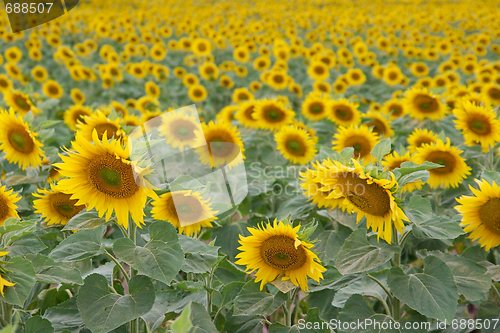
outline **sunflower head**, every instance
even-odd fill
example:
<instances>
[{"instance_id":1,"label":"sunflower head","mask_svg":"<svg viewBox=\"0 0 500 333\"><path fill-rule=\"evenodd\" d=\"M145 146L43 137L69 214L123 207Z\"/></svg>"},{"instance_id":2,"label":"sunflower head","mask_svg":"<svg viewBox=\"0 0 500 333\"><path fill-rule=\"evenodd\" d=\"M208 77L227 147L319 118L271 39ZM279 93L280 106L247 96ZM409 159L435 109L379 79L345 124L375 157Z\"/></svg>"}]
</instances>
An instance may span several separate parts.
<instances>
[{"instance_id":1,"label":"sunflower head","mask_svg":"<svg viewBox=\"0 0 500 333\"><path fill-rule=\"evenodd\" d=\"M371 161L374 157L370 153L378 141L378 135L365 125L359 125L361 126L340 127L338 131L334 136L333 143L333 149L339 152L348 147L352 147L354 150L355 157L362 159L367 162Z\"/></svg>"},{"instance_id":2,"label":"sunflower head","mask_svg":"<svg viewBox=\"0 0 500 333\"><path fill-rule=\"evenodd\" d=\"M43 189L39 189L38 192L33 194L37 199L34 200L33 204L36 213L40 214L44 218L48 225L64 225L75 215L86 207L83 205L77 205L77 199L71 199L71 195L59 191L55 189L55 185L49 190Z\"/></svg>"},{"instance_id":3,"label":"sunflower head","mask_svg":"<svg viewBox=\"0 0 500 333\"><path fill-rule=\"evenodd\" d=\"M479 188L469 187L474 196L462 196L457 199L458 204L455 208L462 216L461 224L464 228L465 232L469 233L469 237L473 240L477 240L482 247L487 251L500 245L500 186L494 182L488 182L485 180L476 180Z\"/></svg>"},{"instance_id":4,"label":"sunflower head","mask_svg":"<svg viewBox=\"0 0 500 333\"><path fill-rule=\"evenodd\" d=\"M152 202L152 216L156 219L166 221L170 223L179 230L179 233L189 236L193 236L199 233L203 227L208 228L212 227L212 222L216 220L217 211L213 210L210 203L202 197L200 193L186 190L165 193Z\"/></svg>"},{"instance_id":5,"label":"sunflower head","mask_svg":"<svg viewBox=\"0 0 500 333\"><path fill-rule=\"evenodd\" d=\"M197 142L197 138L196 133L201 130L201 125L194 115L185 114L178 112L169 112L162 115L161 118L162 122L159 129L161 134L171 146L182 150L186 148L194 148Z\"/></svg>"},{"instance_id":6,"label":"sunflower head","mask_svg":"<svg viewBox=\"0 0 500 333\"><path fill-rule=\"evenodd\" d=\"M417 119L423 120L424 119L439 120L445 117L447 112L445 104L442 103L438 96L430 93L427 89L415 87L407 91L405 98L404 104L407 111L409 115Z\"/></svg>"},{"instance_id":7,"label":"sunflower head","mask_svg":"<svg viewBox=\"0 0 500 333\"><path fill-rule=\"evenodd\" d=\"M259 127L264 128L262 129L277 130L283 126L288 124L292 122L296 114L291 110L282 102L278 100L261 100L256 103L254 112L253 116L258 123Z\"/></svg>"},{"instance_id":8,"label":"sunflower head","mask_svg":"<svg viewBox=\"0 0 500 333\"><path fill-rule=\"evenodd\" d=\"M16 210L17 208L16 203L22 198L15 193L11 190L13 189L7 190L5 186L0 186L0 225L4 223L6 219L12 217L17 218L19 217Z\"/></svg>"},{"instance_id":9,"label":"sunflower head","mask_svg":"<svg viewBox=\"0 0 500 333\"><path fill-rule=\"evenodd\" d=\"M275 139L278 151L288 160L293 163L302 164L306 164L312 160L316 154L316 150L315 146L316 142L315 140L306 129L300 128L294 125L290 125L284 127L275 134Z\"/></svg>"},{"instance_id":10,"label":"sunflower head","mask_svg":"<svg viewBox=\"0 0 500 333\"><path fill-rule=\"evenodd\" d=\"M317 282L324 277L322 273L326 270L322 265L318 257L311 249L314 245L299 237L300 226L293 227L290 223L274 220L274 222L260 225L255 228L251 227L247 228L251 235L246 237L240 236L239 243L242 245L237 249L241 251L236 257L237 259L236 264L245 265L248 272L255 272L255 281L260 283L260 289L262 290L266 284L277 280L288 281L306 291L308 290L307 278L310 278Z\"/></svg>"},{"instance_id":11,"label":"sunflower head","mask_svg":"<svg viewBox=\"0 0 500 333\"><path fill-rule=\"evenodd\" d=\"M358 105L346 99L342 99L340 100L332 100L328 105L327 110L327 116L330 120L338 125L342 126L346 126L357 125L361 120L360 113L358 109Z\"/></svg>"},{"instance_id":12,"label":"sunflower head","mask_svg":"<svg viewBox=\"0 0 500 333\"><path fill-rule=\"evenodd\" d=\"M429 130L424 128L424 129L417 128L407 137L408 148L410 152L415 152L419 148L426 144L432 144L438 142L439 138L437 134Z\"/></svg>"}]
</instances>

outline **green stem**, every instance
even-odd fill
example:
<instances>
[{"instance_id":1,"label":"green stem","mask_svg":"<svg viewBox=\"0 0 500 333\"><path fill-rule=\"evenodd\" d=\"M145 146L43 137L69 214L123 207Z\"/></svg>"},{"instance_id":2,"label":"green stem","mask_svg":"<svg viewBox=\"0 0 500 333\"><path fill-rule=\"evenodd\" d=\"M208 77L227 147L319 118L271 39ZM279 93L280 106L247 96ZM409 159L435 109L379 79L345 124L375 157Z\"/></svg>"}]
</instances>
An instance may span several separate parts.
<instances>
[{"instance_id":1,"label":"green stem","mask_svg":"<svg viewBox=\"0 0 500 333\"><path fill-rule=\"evenodd\" d=\"M291 327L293 323L292 319L294 302L296 294L297 288L295 288L295 289L287 293L287 299L283 305L283 308L285 316L285 326L290 327Z\"/></svg>"},{"instance_id":2,"label":"green stem","mask_svg":"<svg viewBox=\"0 0 500 333\"><path fill-rule=\"evenodd\" d=\"M137 242L136 235L137 235L137 231L135 223L129 223L128 238L131 239L134 244L138 243ZM135 319L130 322L130 333L139 333L140 331L140 323L138 319ZM135 276L136 272L131 266L130 268L130 278L132 278Z\"/></svg>"},{"instance_id":3,"label":"green stem","mask_svg":"<svg viewBox=\"0 0 500 333\"><path fill-rule=\"evenodd\" d=\"M401 317L400 313L400 309L401 305L399 299L397 299L394 295L392 298L392 316L397 322ZM402 249L400 248L394 256L392 262L393 267L397 267L399 268L401 264L401 257ZM393 230L395 234L396 242L396 243L400 244L399 238L395 226L393 226ZM403 240L402 238L401 241Z\"/></svg>"},{"instance_id":4,"label":"green stem","mask_svg":"<svg viewBox=\"0 0 500 333\"><path fill-rule=\"evenodd\" d=\"M111 253L106 250L104 250L106 255L114 262L116 266L118 266L120 270L124 276L127 282L131 279L130 278L127 272L123 266L121 264Z\"/></svg>"}]
</instances>

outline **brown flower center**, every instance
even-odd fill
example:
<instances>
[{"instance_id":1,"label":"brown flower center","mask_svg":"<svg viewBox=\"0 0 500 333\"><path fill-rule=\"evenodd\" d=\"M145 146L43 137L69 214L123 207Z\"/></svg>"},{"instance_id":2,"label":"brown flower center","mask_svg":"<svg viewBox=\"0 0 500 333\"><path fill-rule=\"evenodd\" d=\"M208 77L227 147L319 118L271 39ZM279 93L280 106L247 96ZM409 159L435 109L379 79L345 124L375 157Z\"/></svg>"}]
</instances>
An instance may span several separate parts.
<instances>
[{"instance_id":1,"label":"brown flower center","mask_svg":"<svg viewBox=\"0 0 500 333\"><path fill-rule=\"evenodd\" d=\"M426 160L435 163L444 165L445 166L429 170L429 172L440 175L452 173L455 169L456 164L457 162L454 156L448 152L444 151L432 151L427 155Z\"/></svg>"},{"instance_id":2,"label":"brown flower center","mask_svg":"<svg viewBox=\"0 0 500 333\"><path fill-rule=\"evenodd\" d=\"M307 260L307 256L302 244L295 248L295 240L286 236L272 236L263 242L260 251L262 259L270 266L281 271L287 271L297 269L303 266Z\"/></svg>"},{"instance_id":3,"label":"brown flower center","mask_svg":"<svg viewBox=\"0 0 500 333\"><path fill-rule=\"evenodd\" d=\"M372 148L370 143L368 139L366 137L358 135L352 135L345 140L344 147L353 147L354 149L354 153L356 157L364 157L370 154Z\"/></svg>"},{"instance_id":4,"label":"brown flower center","mask_svg":"<svg viewBox=\"0 0 500 333\"><path fill-rule=\"evenodd\" d=\"M76 204L78 200L70 199L71 195L62 193L54 193L49 196L50 203L53 209L59 213L60 215L69 220L71 218L81 211L85 206L81 205L77 206Z\"/></svg>"},{"instance_id":5,"label":"brown flower center","mask_svg":"<svg viewBox=\"0 0 500 333\"><path fill-rule=\"evenodd\" d=\"M439 104L437 100L431 96L423 94L419 94L414 97L413 101L415 106L417 107L420 112L425 113L433 113L439 110Z\"/></svg>"},{"instance_id":6,"label":"brown flower center","mask_svg":"<svg viewBox=\"0 0 500 333\"><path fill-rule=\"evenodd\" d=\"M500 233L500 198L491 198L479 208L479 216L482 222L490 229L491 229L497 233Z\"/></svg>"},{"instance_id":7,"label":"brown flower center","mask_svg":"<svg viewBox=\"0 0 500 333\"><path fill-rule=\"evenodd\" d=\"M124 162L120 159L110 154L104 154L96 157L91 160L88 166L88 178L92 185L99 191L115 198L128 198L134 195L139 188L136 182L133 171L132 166Z\"/></svg>"},{"instance_id":8,"label":"brown flower center","mask_svg":"<svg viewBox=\"0 0 500 333\"><path fill-rule=\"evenodd\" d=\"M34 141L28 132L22 127L18 127L11 129L8 133L8 140L11 146L18 152L25 154L29 154L34 151L35 145Z\"/></svg>"}]
</instances>

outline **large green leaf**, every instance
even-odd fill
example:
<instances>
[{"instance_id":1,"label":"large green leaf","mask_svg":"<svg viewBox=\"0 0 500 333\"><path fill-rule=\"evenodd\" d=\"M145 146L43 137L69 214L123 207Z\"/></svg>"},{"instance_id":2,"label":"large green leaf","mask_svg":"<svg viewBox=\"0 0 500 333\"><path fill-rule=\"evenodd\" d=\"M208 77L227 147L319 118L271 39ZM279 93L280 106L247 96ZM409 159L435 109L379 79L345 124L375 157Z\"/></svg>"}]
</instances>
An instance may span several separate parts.
<instances>
[{"instance_id":1,"label":"large green leaf","mask_svg":"<svg viewBox=\"0 0 500 333\"><path fill-rule=\"evenodd\" d=\"M395 267L391 269L388 279L388 284L393 294L400 300L409 306L422 314L434 319L451 321L454 318L457 307L458 297L457 288L453 279L452 273L446 264L435 256L427 256L425 260L424 272L420 273L406 274L401 268Z\"/></svg>"},{"instance_id":2,"label":"large green leaf","mask_svg":"<svg viewBox=\"0 0 500 333\"><path fill-rule=\"evenodd\" d=\"M106 224L107 223L104 217L99 218L97 212L93 211L85 211L85 210L72 217L64 227L63 230L70 230L75 231L89 229L93 229Z\"/></svg>"},{"instance_id":3,"label":"large green leaf","mask_svg":"<svg viewBox=\"0 0 500 333\"><path fill-rule=\"evenodd\" d=\"M381 140L374 146L374 147L371 152L371 153L375 158L375 159L379 161L383 159L383 157L391 152L391 140L390 138L386 138Z\"/></svg>"},{"instance_id":4,"label":"large green leaf","mask_svg":"<svg viewBox=\"0 0 500 333\"><path fill-rule=\"evenodd\" d=\"M181 235L179 238L180 245L185 256L185 260L181 270L185 272L198 273L202 273L209 272L216 263L218 259L218 253L219 247L207 244L199 240L189 237Z\"/></svg>"},{"instance_id":5,"label":"large green leaf","mask_svg":"<svg viewBox=\"0 0 500 333\"><path fill-rule=\"evenodd\" d=\"M340 273L345 275L369 271L378 267L389 261L393 257L394 253L393 251L386 243L382 242L377 243L368 241L365 229L359 229L351 233L351 234L345 241L340 250L336 256L336 267Z\"/></svg>"},{"instance_id":6,"label":"large green leaf","mask_svg":"<svg viewBox=\"0 0 500 333\"><path fill-rule=\"evenodd\" d=\"M441 253L437 253L433 252L433 255L435 255L443 261L450 268L459 293L465 297L469 301L478 301L485 300L492 285L490 276L487 273L487 269L483 266L465 257Z\"/></svg>"},{"instance_id":7,"label":"large green leaf","mask_svg":"<svg viewBox=\"0 0 500 333\"><path fill-rule=\"evenodd\" d=\"M31 263L31 262L21 257L13 257L6 266L7 272L6 279L16 284L11 287L7 287L5 290L4 300L8 303L23 308L25 302L29 296L36 281L35 278L35 272Z\"/></svg>"},{"instance_id":8,"label":"large green leaf","mask_svg":"<svg viewBox=\"0 0 500 333\"><path fill-rule=\"evenodd\" d=\"M458 222L448 217L435 215L432 211L430 200L420 196L412 196L407 206L406 212L408 217L413 223L413 232L416 237L422 238L445 239L454 239L464 233Z\"/></svg>"},{"instance_id":9,"label":"large green leaf","mask_svg":"<svg viewBox=\"0 0 500 333\"><path fill-rule=\"evenodd\" d=\"M274 295L270 293L259 291L257 285L254 281L249 281L243 287L241 291L234 301L234 310L233 314L236 316L266 316L271 314L285 301L286 295L280 292Z\"/></svg>"},{"instance_id":10,"label":"large green leaf","mask_svg":"<svg viewBox=\"0 0 500 333\"><path fill-rule=\"evenodd\" d=\"M78 333L84 325L79 311L78 310L76 302L76 298L72 298L53 307L48 308L44 313L43 317L51 322L51 324L55 331L60 332L73 332Z\"/></svg>"},{"instance_id":11,"label":"large green leaf","mask_svg":"<svg viewBox=\"0 0 500 333\"><path fill-rule=\"evenodd\" d=\"M125 262L140 273L169 285L180 270L184 261L184 255L177 239L175 229L167 223L157 222L150 227L151 240L143 246L136 246L129 238L122 238L116 241L113 245L113 250L116 256L121 260Z\"/></svg>"},{"instance_id":12,"label":"large green leaf","mask_svg":"<svg viewBox=\"0 0 500 333\"><path fill-rule=\"evenodd\" d=\"M155 293L153 285L150 279L144 276L135 276L129 282L129 293L125 295L121 295L112 291L105 277L97 274L92 274L85 279L84 284L81 288L78 297L77 304L84 323L94 333L106 333L122 325L135 319L148 312L154 303Z\"/></svg>"},{"instance_id":13,"label":"large green leaf","mask_svg":"<svg viewBox=\"0 0 500 333\"><path fill-rule=\"evenodd\" d=\"M27 320L25 324L25 333L52 333L54 332L54 328L52 326L50 321L39 316L34 316Z\"/></svg>"},{"instance_id":14,"label":"large green leaf","mask_svg":"<svg viewBox=\"0 0 500 333\"><path fill-rule=\"evenodd\" d=\"M99 227L99 228L88 230L82 230L70 236L61 242L57 247L53 249L48 256L57 261L76 261L90 258L102 253L102 237L104 233L104 227Z\"/></svg>"},{"instance_id":15,"label":"large green leaf","mask_svg":"<svg viewBox=\"0 0 500 333\"><path fill-rule=\"evenodd\" d=\"M211 317L203 306L197 303L191 303L187 306L186 306L178 318L174 322L171 328L173 333L217 333L218 331L211 319Z\"/></svg>"}]
</instances>

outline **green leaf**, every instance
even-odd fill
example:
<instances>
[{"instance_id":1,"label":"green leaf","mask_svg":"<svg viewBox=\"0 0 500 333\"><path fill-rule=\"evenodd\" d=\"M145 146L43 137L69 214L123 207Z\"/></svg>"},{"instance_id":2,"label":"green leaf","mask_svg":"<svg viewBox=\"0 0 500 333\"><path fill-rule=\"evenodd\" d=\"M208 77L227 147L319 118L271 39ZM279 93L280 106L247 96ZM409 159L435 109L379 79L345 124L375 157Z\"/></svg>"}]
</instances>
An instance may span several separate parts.
<instances>
[{"instance_id":1,"label":"green leaf","mask_svg":"<svg viewBox=\"0 0 500 333\"><path fill-rule=\"evenodd\" d=\"M202 273L209 272L216 263L218 259L218 253L219 247L207 244L199 240L186 236L180 235L179 238L180 245L184 253L185 259L184 263L182 266L181 270L185 272L198 273Z\"/></svg>"},{"instance_id":2,"label":"green leaf","mask_svg":"<svg viewBox=\"0 0 500 333\"><path fill-rule=\"evenodd\" d=\"M369 296L374 297L378 299L385 299L386 295L385 291L374 281L366 276L361 276L351 281L345 286L341 288L336 292L332 301L331 305L338 308L343 308L348 299L353 295L358 295ZM378 280L383 282L382 277L376 276Z\"/></svg>"},{"instance_id":3,"label":"green leaf","mask_svg":"<svg viewBox=\"0 0 500 333\"><path fill-rule=\"evenodd\" d=\"M234 310L233 314L236 316L266 316L271 314L285 301L286 295L280 292L275 295L267 292L258 291L257 284L253 281L248 281L245 285L239 295L235 298L234 305Z\"/></svg>"},{"instance_id":4,"label":"green leaf","mask_svg":"<svg viewBox=\"0 0 500 333\"><path fill-rule=\"evenodd\" d=\"M35 254L40 252L46 249L48 247L35 235L31 235L24 237L14 241L9 247L9 255L13 257L18 256L23 256L29 254Z\"/></svg>"},{"instance_id":5,"label":"green leaf","mask_svg":"<svg viewBox=\"0 0 500 333\"><path fill-rule=\"evenodd\" d=\"M378 161L382 160L384 156L390 153L391 151L391 139L389 138L385 138L377 143L372 150L371 153L375 158Z\"/></svg>"},{"instance_id":6,"label":"green leaf","mask_svg":"<svg viewBox=\"0 0 500 333\"><path fill-rule=\"evenodd\" d=\"M76 215L71 218L62 230L72 230L70 231L81 230L94 229L107 223L103 217L99 218L97 212L93 211L82 211Z\"/></svg>"},{"instance_id":7,"label":"green leaf","mask_svg":"<svg viewBox=\"0 0 500 333\"><path fill-rule=\"evenodd\" d=\"M105 277L97 274L93 274L85 279L84 284L80 290L77 301L78 308L81 314L84 324L94 333L106 333L122 325L135 319L148 312L151 308L154 302L155 294L153 285L150 279L144 276L136 276L131 279L129 283L129 294L123 295L112 292Z\"/></svg>"},{"instance_id":8,"label":"green leaf","mask_svg":"<svg viewBox=\"0 0 500 333\"><path fill-rule=\"evenodd\" d=\"M351 234L345 241L335 258L336 263L336 267L340 273L344 275L365 272L372 270L384 264L390 260L394 254L393 250L386 244L382 242L377 243L368 241L365 229L358 229L351 233Z\"/></svg>"},{"instance_id":9,"label":"green leaf","mask_svg":"<svg viewBox=\"0 0 500 333\"><path fill-rule=\"evenodd\" d=\"M39 281L49 283L60 283L82 285L83 281L79 271L69 267L61 266L55 266L44 270L36 274L36 279Z\"/></svg>"},{"instance_id":10,"label":"green leaf","mask_svg":"<svg viewBox=\"0 0 500 333\"><path fill-rule=\"evenodd\" d=\"M147 243L144 247L136 246L133 241L127 238L123 238L116 241L113 246L113 250L118 259L122 260L135 269L141 274L145 275L162 282L169 285L181 268L183 254L178 244L176 246L159 241L152 241Z\"/></svg>"},{"instance_id":11,"label":"green leaf","mask_svg":"<svg viewBox=\"0 0 500 333\"><path fill-rule=\"evenodd\" d=\"M190 303L182 312L180 316L175 320L171 327L173 333L217 333L218 331L211 319L211 317L203 306L197 303Z\"/></svg>"},{"instance_id":12,"label":"green leaf","mask_svg":"<svg viewBox=\"0 0 500 333\"><path fill-rule=\"evenodd\" d=\"M459 294L463 295L467 300L472 302L477 301L482 301L487 299L488 293L492 285L490 276L487 273L487 269L483 266L465 257L441 253L432 252L432 254L436 256L444 262L450 269L453 275L454 280L458 290Z\"/></svg>"},{"instance_id":13,"label":"green leaf","mask_svg":"<svg viewBox=\"0 0 500 333\"><path fill-rule=\"evenodd\" d=\"M35 272L30 261L20 257L13 257L6 266L7 273L6 275L6 279L16 284L14 286L6 288L4 298L7 303L24 308L24 304L29 296L36 281L35 278Z\"/></svg>"},{"instance_id":14,"label":"green leaf","mask_svg":"<svg viewBox=\"0 0 500 333\"><path fill-rule=\"evenodd\" d=\"M414 235L418 238L447 239L454 239L464 233L458 222L448 217L435 215L432 211L431 203L429 199L419 196L412 196L405 210L409 219L414 223L413 230Z\"/></svg>"},{"instance_id":15,"label":"green leaf","mask_svg":"<svg viewBox=\"0 0 500 333\"><path fill-rule=\"evenodd\" d=\"M24 333L53 333L54 329L50 321L39 316L35 316L28 319L25 324L25 329Z\"/></svg>"},{"instance_id":16,"label":"green leaf","mask_svg":"<svg viewBox=\"0 0 500 333\"><path fill-rule=\"evenodd\" d=\"M64 240L54 249L50 252L49 257L57 261L69 262L70 261L77 261L91 258L102 253L102 248L101 243L105 227L99 227L99 228L88 230L82 230L70 236Z\"/></svg>"},{"instance_id":17,"label":"green leaf","mask_svg":"<svg viewBox=\"0 0 500 333\"><path fill-rule=\"evenodd\" d=\"M426 161L425 162L421 164L417 164L410 161L406 161L401 164L399 168L395 168L393 171L398 179L403 176L419 171L426 170L442 167L442 165Z\"/></svg>"},{"instance_id":18,"label":"green leaf","mask_svg":"<svg viewBox=\"0 0 500 333\"><path fill-rule=\"evenodd\" d=\"M75 297L68 300L53 307L48 308L44 313L43 317L51 322L51 324L55 331L60 332L73 332L78 333L84 325L76 304L76 299Z\"/></svg>"},{"instance_id":19,"label":"green leaf","mask_svg":"<svg viewBox=\"0 0 500 333\"><path fill-rule=\"evenodd\" d=\"M400 300L417 311L426 316L443 321L446 320L450 322L454 317L456 312L458 299L457 287L454 282L452 273L445 263L434 256L429 256L425 258L424 273L405 274L399 267L392 268L389 274L388 280L388 284L393 294Z\"/></svg>"}]
</instances>

